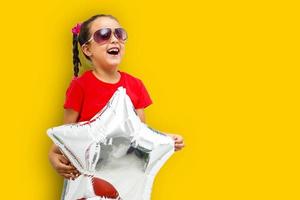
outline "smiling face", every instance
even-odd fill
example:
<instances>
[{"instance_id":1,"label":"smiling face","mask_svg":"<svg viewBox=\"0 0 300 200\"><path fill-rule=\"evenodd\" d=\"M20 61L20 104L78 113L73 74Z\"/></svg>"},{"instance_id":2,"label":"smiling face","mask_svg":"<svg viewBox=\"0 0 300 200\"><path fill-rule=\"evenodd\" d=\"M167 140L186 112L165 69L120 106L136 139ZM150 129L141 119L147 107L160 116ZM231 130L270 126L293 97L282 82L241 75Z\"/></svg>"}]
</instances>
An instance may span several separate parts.
<instances>
[{"instance_id":1,"label":"smiling face","mask_svg":"<svg viewBox=\"0 0 300 200\"><path fill-rule=\"evenodd\" d=\"M93 39L89 42L81 47L81 48L85 55L89 56L94 66L98 66L102 68L103 69L112 69L116 68L120 64L125 51L125 45L123 41L118 40L112 32L111 37L105 42L99 44ZM107 28L111 28L114 32L115 28L121 28L120 24L115 20L109 17L99 17L92 22L91 22L89 31L91 36L92 37L95 32L96 31L100 29Z\"/></svg>"}]
</instances>

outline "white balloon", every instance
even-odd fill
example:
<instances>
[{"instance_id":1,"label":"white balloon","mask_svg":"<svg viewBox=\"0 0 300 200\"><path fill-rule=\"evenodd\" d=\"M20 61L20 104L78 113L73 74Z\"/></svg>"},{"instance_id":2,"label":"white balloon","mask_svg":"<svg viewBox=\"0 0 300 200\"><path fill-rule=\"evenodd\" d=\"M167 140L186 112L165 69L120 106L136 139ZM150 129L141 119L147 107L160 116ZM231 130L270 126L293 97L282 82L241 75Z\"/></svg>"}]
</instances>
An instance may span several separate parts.
<instances>
[{"instance_id":1,"label":"white balloon","mask_svg":"<svg viewBox=\"0 0 300 200\"><path fill-rule=\"evenodd\" d=\"M66 182L62 197L63 200L76 200L80 199L99 200L103 199L124 200L150 200L151 192L154 179L158 171L174 152L174 142L172 138L163 133L151 128L141 121L135 112L134 107L124 87L119 87L113 95L105 107L89 121L63 125L48 129L47 134L76 168L82 174L74 180L65 180Z\"/></svg>"}]
</instances>

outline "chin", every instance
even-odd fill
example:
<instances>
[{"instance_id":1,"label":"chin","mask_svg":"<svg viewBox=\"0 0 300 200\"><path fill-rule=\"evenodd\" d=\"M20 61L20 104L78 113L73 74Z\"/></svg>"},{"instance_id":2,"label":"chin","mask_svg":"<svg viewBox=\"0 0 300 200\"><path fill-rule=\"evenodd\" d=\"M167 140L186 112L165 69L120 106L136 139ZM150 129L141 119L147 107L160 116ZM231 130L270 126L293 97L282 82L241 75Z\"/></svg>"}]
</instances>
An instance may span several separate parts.
<instances>
[{"instance_id":1,"label":"chin","mask_svg":"<svg viewBox=\"0 0 300 200\"><path fill-rule=\"evenodd\" d=\"M119 65L120 64L122 60L122 56L114 56L116 57L108 56L101 56L103 57L99 57L94 60L102 66L107 66L109 68L115 67Z\"/></svg>"},{"instance_id":2,"label":"chin","mask_svg":"<svg viewBox=\"0 0 300 200\"><path fill-rule=\"evenodd\" d=\"M107 66L104 68L108 69L117 68L119 66L120 62L108 62L103 65L101 66Z\"/></svg>"},{"instance_id":3,"label":"chin","mask_svg":"<svg viewBox=\"0 0 300 200\"><path fill-rule=\"evenodd\" d=\"M111 59L107 60L107 64L110 65L114 66L115 65L119 65L121 63L121 59L119 58L114 58L116 59Z\"/></svg>"}]
</instances>

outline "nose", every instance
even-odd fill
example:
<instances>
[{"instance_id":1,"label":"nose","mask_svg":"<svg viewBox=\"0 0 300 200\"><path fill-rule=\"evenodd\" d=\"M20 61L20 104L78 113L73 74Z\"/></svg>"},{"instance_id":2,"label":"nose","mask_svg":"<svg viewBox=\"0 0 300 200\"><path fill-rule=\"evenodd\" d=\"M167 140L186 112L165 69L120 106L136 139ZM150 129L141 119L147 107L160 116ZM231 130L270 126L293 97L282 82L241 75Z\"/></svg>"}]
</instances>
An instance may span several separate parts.
<instances>
[{"instance_id":1,"label":"nose","mask_svg":"<svg viewBox=\"0 0 300 200\"><path fill-rule=\"evenodd\" d=\"M118 41L118 40L114 34L113 32L110 39L111 43L117 43Z\"/></svg>"}]
</instances>

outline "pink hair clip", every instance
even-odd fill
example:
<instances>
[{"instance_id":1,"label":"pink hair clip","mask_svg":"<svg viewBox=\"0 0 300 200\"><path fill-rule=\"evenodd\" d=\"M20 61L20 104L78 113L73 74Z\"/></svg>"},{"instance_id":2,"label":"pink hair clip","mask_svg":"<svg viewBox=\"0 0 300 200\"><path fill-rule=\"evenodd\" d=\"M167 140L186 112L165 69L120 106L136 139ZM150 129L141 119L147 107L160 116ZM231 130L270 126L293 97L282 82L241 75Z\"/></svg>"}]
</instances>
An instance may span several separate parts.
<instances>
[{"instance_id":1,"label":"pink hair clip","mask_svg":"<svg viewBox=\"0 0 300 200\"><path fill-rule=\"evenodd\" d=\"M77 23L76 26L75 25L72 29L72 33L78 35L80 31L81 25L80 23Z\"/></svg>"}]
</instances>

